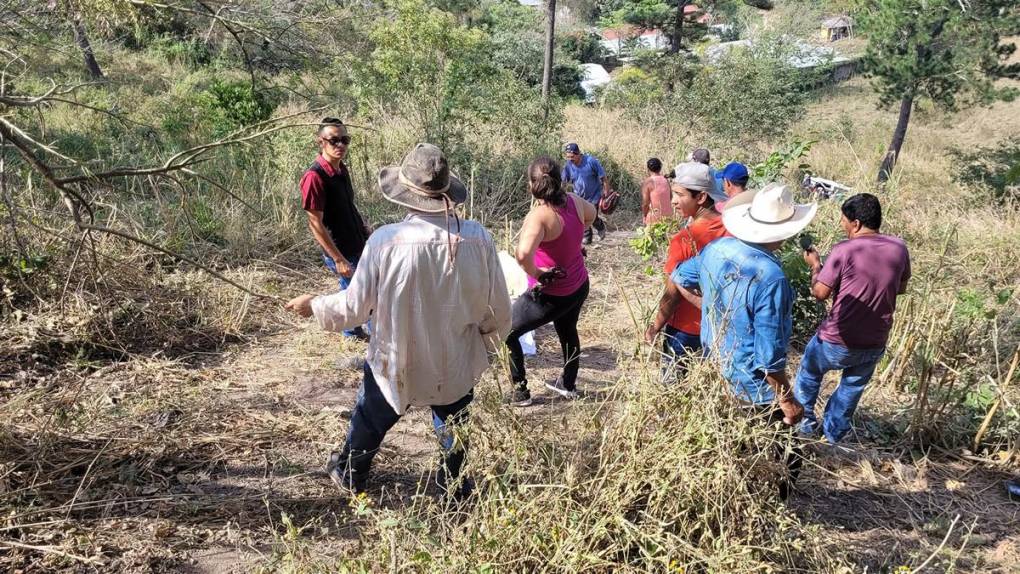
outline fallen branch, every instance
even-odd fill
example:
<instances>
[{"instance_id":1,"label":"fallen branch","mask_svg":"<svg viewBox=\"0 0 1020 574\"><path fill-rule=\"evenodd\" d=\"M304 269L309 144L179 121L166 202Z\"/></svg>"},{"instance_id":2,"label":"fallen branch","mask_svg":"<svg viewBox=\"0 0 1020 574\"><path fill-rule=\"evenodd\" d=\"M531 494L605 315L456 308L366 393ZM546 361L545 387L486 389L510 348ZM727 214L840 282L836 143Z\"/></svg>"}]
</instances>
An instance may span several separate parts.
<instances>
[{"instance_id":1,"label":"fallen branch","mask_svg":"<svg viewBox=\"0 0 1020 574\"><path fill-rule=\"evenodd\" d=\"M53 546L42 546L32 545L11 541L0 541L0 544L6 545L12 547L52 554L82 562L95 565L102 565L101 561L94 558L88 558L68 553L58 549Z\"/></svg>"},{"instance_id":2,"label":"fallen branch","mask_svg":"<svg viewBox=\"0 0 1020 574\"><path fill-rule=\"evenodd\" d=\"M916 574L922 571L935 557L944 547L954 528L961 516L960 514L957 514L940 544L930 556L921 564L916 568L911 571L911 574Z\"/></svg>"}]
</instances>

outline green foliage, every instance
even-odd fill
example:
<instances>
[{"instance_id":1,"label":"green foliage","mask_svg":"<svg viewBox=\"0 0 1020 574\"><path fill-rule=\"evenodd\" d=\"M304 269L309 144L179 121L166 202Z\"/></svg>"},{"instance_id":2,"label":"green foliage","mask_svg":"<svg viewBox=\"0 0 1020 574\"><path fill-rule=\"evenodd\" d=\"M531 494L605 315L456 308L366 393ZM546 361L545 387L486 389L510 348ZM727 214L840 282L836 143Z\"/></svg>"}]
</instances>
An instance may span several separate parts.
<instances>
[{"instance_id":1,"label":"green foliage","mask_svg":"<svg viewBox=\"0 0 1020 574\"><path fill-rule=\"evenodd\" d=\"M780 38L764 38L756 42L752 50L736 49L700 72L692 83L690 90L678 90L674 99L680 110L693 111L706 122L713 132L727 139L745 142L781 135L793 120L801 114L808 95L803 86L812 85L815 72L795 69L788 61L793 48Z\"/></svg>"},{"instance_id":2,"label":"green foliage","mask_svg":"<svg viewBox=\"0 0 1020 574\"><path fill-rule=\"evenodd\" d=\"M734 49L714 60L710 65L700 66L687 58L666 56L650 57L642 62L644 70L652 77L647 81L622 83L607 89L607 104L623 107L631 115L644 121L650 117L678 128L701 132L707 131L736 145L753 143L763 139L782 135L792 121L801 115L808 95L804 87L812 85L816 73L796 69L788 62L792 48L780 38L764 38L756 42L753 50Z\"/></svg>"},{"instance_id":3,"label":"green foliage","mask_svg":"<svg viewBox=\"0 0 1020 574\"><path fill-rule=\"evenodd\" d=\"M953 154L959 167L953 177L959 182L983 187L991 191L993 197L1000 201L1008 198L1020 199L1020 138L1011 138L992 147L985 147L970 151L956 149Z\"/></svg>"},{"instance_id":4,"label":"green foliage","mask_svg":"<svg viewBox=\"0 0 1020 574\"><path fill-rule=\"evenodd\" d=\"M590 30L583 30L569 33L559 37L557 49L566 57L580 63L603 63L606 57L604 48L601 43L599 34Z\"/></svg>"},{"instance_id":5,"label":"green foliage","mask_svg":"<svg viewBox=\"0 0 1020 574\"><path fill-rule=\"evenodd\" d=\"M254 90L251 84L240 80L223 80L217 79L210 86L208 90L212 97L212 104L217 116L214 131L223 134L234 130L242 126L249 125L264 121L270 117L276 105L273 97L267 92L262 90L258 91Z\"/></svg>"},{"instance_id":6,"label":"green foliage","mask_svg":"<svg viewBox=\"0 0 1020 574\"><path fill-rule=\"evenodd\" d=\"M616 28L628 25L646 29L663 29L672 21L675 8L663 0L628 0L603 18L601 23L602 27Z\"/></svg>"},{"instance_id":7,"label":"green foliage","mask_svg":"<svg viewBox=\"0 0 1020 574\"><path fill-rule=\"evenodd\" d=\"M752 181L759 186L778 180L789 166L807 155L815 141L795 139L780 148L770 153L765 160L752 166L749 171ZM810 164L802 162L796 166L802 174L810 171Z\"/></svg>"},{"instance_id":8,"label":"green foliage","mask_svg":"<svg viewBox=\"0 0 1020 574\"><path fill-rule=\"evenodd\" d=\"M602 102L611 107L635 110L642 109L660 101L665 95L663 84L656 78L638 67L629 66L620 70L614 78L612 83L602 90Z\"/></svg>"},{"instance_id":9,"label":"green foliage","mask_svg":"<svg viewBox=\"0 0 1020 574\"><path fill-rule=\"evenodd\" d=\"M170 63L184 65L194 69L210 64L212 60L212 54L207 43L198 38L178 39L164 36L154 40L150 43L148 48L151 52L160 56Z\"/></svg>"},{"instance_id":10,"label":"green foliage","mask_svg":"<svg viewBox=\"0 0 1020 574\"><path fill-rule=\"evenodd\" d=\"M677 219L670 217L661 220L651 225L647 225L639 228L637 236L628 242L634 251L645 262L661 257L668 246L671 239L680 229L680 225ZM648 265L645 270L646 274L651 275L656 274L653 265Z\"/></svg>"},{"instance_id":11,"label":"green foliage","mask_svg":"<svg viewBox=\"0 0 1020 574\"><path fill-rule=\"evenodd\" d=\"M50 258L42 255L33 255L23 256L11 254L0 254L0 278L7 280L11 280L20 275L30 275L43 270L47 268Z\"/></svg>"},{"instance_id":12,"label":"green foliage","mask_svg":"<svg viewBox=\"0 0 1020 574\"><path fill-rule=\"evenodd\" d=\"M531 87L541 86L544 63L545 40L541 13L518 3L500 3L487 5L479 24L487 31L491 52L491 63L510 72ZM564 50L554 51L552 82L553 92L562 97L579 97L584 94L580 91L581 72L578 63L597 60L575 58L573 53ZM590 43L590 34L581 33L567 36L571 49L587 51L580 56L599 58L601 47L596 38L594 47Z\"/></svg>"},{"instance_id":13,"label":"green foliage","mask_svg":"<svg viewBox=\"0 0 1020 574\"><path fill-rule=\"evenodd\" d=\"M524 100L530 99L525 93L528 88L507 69L495 64L493 44L483 29L459 27L451 15L429 6L421 0L402 0L397 3L395 18L379 20L370 35L375 44L372 56L358 72L357 80L362 100L372 107L380 105L410 116L423 137L442 146L454 141L462 141L469 129L510 110L493 105L509 93Z\"/></svg>"},{"instance_id":14,"label":"green foliage","mask_svg":"<svg viewBox=\"0 0 1020 574\"><path fill-rule=\"evenodd\" d=\"M825 305L816 299L811 293L811 278L810 269L803 260L803 253L797 241L791 240L785 242L778 254L785 274L790 283L794 293L793 314L793 339L805 344L813 335L826 313Z\"/></svg>"},{"instance_id":15,"label":"green foliage","mask_svg":"<svg viewBox=\"0 0 1020 574\"><path fill-rule=\"evenodd\" d=\"M869 43L861 64L862 73L873 78L872 83L885 106L907 97L925 97L944 109L953 110L967 104L988 102L1015 94L1015 89L997 86L993 81L998 78L1020 78L1020 64L1004 65L1004 61L1016 48L1012 43L1001 43L1002 38L1020 32L1020 18L1012 0L975 0L965 9L957 0L862 0L858 15L858 31L868 37Z\"/></svg>"}]
</instances>

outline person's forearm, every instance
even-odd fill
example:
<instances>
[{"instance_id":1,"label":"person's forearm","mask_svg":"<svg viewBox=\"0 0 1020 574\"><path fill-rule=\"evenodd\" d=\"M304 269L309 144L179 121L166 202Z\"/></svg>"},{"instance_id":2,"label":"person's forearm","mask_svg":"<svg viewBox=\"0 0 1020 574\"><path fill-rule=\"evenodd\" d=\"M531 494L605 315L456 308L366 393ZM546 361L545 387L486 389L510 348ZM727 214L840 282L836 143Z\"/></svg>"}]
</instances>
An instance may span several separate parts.
<instances>
[{"instance_id":1,"label":"person's forearm","mask_svg":"<svg viewBox=\"0 0 1020 574\"><path fill-rule=\"evenodd\" d=\"M324 226L311 223L309 226L315 240L326 254L335 261L344 259L332 239L332 238Z\"/></svg>"},{"instance_id":2,"label":"person's forearm","mask_svg":"<svg viewBox=\"0 0 1020 574\"><path fill-rule=\"evenodd\" d=\"M692 291L686 288L681 286L677 286L678 291L682 298L686 300L697 308L701 309L703 298L699 295Z\"/></svg>"},{"instance_id":3,"label":"person's forearm","mask_svg":"<svg viewBox=\"0 0 1020 574\"><path fill-rule=\"evenodd\" d=\"M682 299L682 296L679 290L671 289L667 286L660 299L657 312L652 324L652 327L655 332L661 331L672 315Z\"/></svg>"},{"instance_id":4,"label":"person's forearm","mask_svg":"<svg viewBox=\"0 0 1020 574\"><path fill-rule=\"evenodd\" d=\"M814 286L817 281L817 278L822 269L821 262L811 265L810 274L810 285Z\"/></svg>"},{"instance_id":5,"label":"person's forearm","mask_svg":"<svg viewBox=\"0 0 1020 574\"><path fill-rule=\"evenodd\" d=\"M769 373L766 373L766 381L775 392L780 401L791 398L792 396L791 389L786 371L783 370Z\"/></svg>"},{"instance_id":6,"label":"person's forearm","mask_svg":"<svg viewBox=\"0 0 1020 574\"><path fill-rule=\"evenodd\" d=\"M518 251L516 254L516 260L523 270L531 277L537 279L541 272L535 264L534 261L534 254L522 251Z\"/></svg>"}]
</instances>

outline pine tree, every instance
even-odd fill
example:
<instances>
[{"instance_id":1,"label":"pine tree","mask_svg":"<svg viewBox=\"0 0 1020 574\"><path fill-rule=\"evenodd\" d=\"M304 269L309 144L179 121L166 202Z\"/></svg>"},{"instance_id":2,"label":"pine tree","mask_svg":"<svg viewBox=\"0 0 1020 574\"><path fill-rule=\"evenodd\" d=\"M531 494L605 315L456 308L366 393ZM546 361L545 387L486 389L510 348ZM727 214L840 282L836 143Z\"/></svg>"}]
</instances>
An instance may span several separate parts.
<instances>
[{"instance_id":1,"label":"pine tree","mask_svg":"<svg viewBox=\"0 0 1020 574\"><path fill-rule=\"evenodd\" d=\"M865 0L858 17L858 30L868 37L869 43L862 64L864 74L872 78L874 87L880 96L880 105L887 107L899 102L899 117L889 146L878 173L878 182L883 185L891 175L903 144L914 105L921 98L926 98L945 110L954 111L965 107L1015 97L1016 89L997 85L996 80L1003 78L1020 79L1020 64L1005 65L1004 61L1017 49L1014 44L1002 39L1020 32L1020 11L1015 0Z\"/></svg>"}]
</instances>

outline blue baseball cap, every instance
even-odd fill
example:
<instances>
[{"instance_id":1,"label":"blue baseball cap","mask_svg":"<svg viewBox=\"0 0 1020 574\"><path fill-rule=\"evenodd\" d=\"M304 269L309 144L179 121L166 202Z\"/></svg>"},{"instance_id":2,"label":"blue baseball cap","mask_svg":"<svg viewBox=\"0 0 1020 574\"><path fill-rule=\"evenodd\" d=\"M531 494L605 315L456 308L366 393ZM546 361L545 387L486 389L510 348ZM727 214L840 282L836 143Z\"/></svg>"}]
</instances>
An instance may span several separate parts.
<instances>
[{"instance_id":1,"label":"blue baseball cap","mask_svg":"<svg viewBox=\"0 0 1020 574\"><path fill-rule=\"evenodd\" d=\"M737 162L731 162L725 166L721 172L720 171L722 179L727 180L737 185L746 186L749 176L748 170L744 164Z\"/></svg>"},{"instance_id":2,"label":"blue baseball cap","mask_svg":"<svg viewBox=\"0 0 1020 574\"><path fill-rule=\"evenodd\" d=\"M576 154L581 154L578 144L572 142L565 144L564 149L563 147L564 152Z\"/></svg>"}]
</instances>

